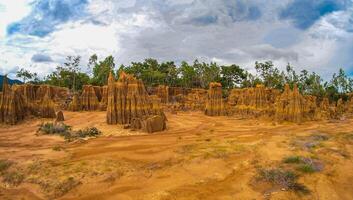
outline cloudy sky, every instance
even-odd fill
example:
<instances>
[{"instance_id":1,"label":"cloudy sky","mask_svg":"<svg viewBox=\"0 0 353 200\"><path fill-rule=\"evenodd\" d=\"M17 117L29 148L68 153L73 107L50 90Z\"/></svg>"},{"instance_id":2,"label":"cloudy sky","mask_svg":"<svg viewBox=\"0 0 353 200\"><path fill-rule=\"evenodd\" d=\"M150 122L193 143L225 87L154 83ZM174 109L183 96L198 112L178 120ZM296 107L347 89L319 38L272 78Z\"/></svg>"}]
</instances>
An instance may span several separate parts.
<instances>
[{"instance_id":1,"label":"cloudy sky","mask_svg":"<svg viewBox=\"0 0 353 200\"><path fill-rule=\"evenodd\" d=\"M162 61L172 60L178 63L182 60L191 61L197 59L204 61L215 61L221 64L234 63L248 69L253 69L255 61L273 60L278 67L284 68L289 61L297 70L306 69L319 73L324 77L328 77L341 67L353 75L353 0L0 0L0 74L7 74L11 76L20 68L25 68L44 76L65 61L67 55L82 55L82 68L86 69L86 64L90 55L96 53L100 59L112 54L118 64L128 64L133 61L141 61L146 58L155 58Z\"/></svg>"}]
</instances>

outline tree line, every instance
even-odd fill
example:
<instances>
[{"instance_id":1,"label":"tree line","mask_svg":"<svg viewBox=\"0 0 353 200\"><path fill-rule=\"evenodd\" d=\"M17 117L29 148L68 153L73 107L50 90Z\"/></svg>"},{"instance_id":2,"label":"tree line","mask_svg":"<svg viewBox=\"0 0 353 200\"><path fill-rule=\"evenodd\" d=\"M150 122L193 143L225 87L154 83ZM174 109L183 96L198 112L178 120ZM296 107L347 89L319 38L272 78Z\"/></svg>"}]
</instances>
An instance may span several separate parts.
<instances>
[{"instance_id":1,"label":"tree line","mask_svg":"<svg viewBox=\"0 0 353 200\"><path fill-rule=\"evenodd\" d=\"M196 60L190 63L184 61L178 66L173 61L159 62L155 59L150 58L146 59L142 62L133 62L129 65L121 65L116 68L114 57L109 56L100 61L94 53L89 59L86 72L82 72L81 60L81 56L68 56L64 64L58 67L41 81L36 74L21 68L17 73L17 77L23 80L38 84L47 84L56 86L67 87L74 91L81 90L83 85L90 84L100 86L106 85L110 70L118 79L118 74L122 70L142 80L146 86L150 86L165 85L173 87L200 88L208 88L209 82L220 82L225 90L236 88L254 87L258 84L262 84L268 87L282 90L287 82L292 88L295 83L303 94L318 96L319 98L328 97L332 100L336 100L340 98L347 98L347 94L353 92L353 79L348 76L342 68L334 74L330 80L324 81L319 74L305 70L297 72L289 63L283 71L276 67L271 61L261 62L255 62L255 74L250 73L246 70L239 66L234 64L230 65L220 65L214 62L207 63Z\"/></svg>"}]
</instances>

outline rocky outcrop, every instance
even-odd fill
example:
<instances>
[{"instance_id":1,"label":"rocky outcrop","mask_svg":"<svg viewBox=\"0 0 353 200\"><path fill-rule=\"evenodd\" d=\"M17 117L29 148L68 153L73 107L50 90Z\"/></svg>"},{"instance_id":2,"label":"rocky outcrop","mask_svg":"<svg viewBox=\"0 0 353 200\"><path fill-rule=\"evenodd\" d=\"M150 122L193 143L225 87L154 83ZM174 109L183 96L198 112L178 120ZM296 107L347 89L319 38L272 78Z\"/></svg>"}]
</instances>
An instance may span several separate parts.
<instances>
[{"instance_id":1,"label":"rocky outcrop","mask_svg":"<svg viewBox=\"0 0 353 200\"><path fill-rule=\"evenodd\" d=\"M142 81L137 79L130 75L121 72L119 79L116 83L112 74L109 75L107 88L108 92L107 113L107 124L133 124L134 128L138 127L136 120L142 122L143 119L145 119L154 114L159 115L164 115L160 105L160 99L156 96L151 98L147 93L147 92Z\"/></svg>"},{"instance_id":2,"label":"rocky outcrop","mask_svg":"<svg viewBox=\"0 0 353 200\"><path fill-rule=\"evenodd\" d=\"M59 122L61 122L65 120L64 117L64 115L62 111L58 111L56 115L56 120L54 121Z\"/></svg>"},{"instance_id":3,"label":"rocky outcrop","mask_svg":"<svg viewBox=\"0 0 353 200\"><path fill-rule=\"evenodd\" d=\"M42 101L39 106L40 114L41 117L46 118L56 118L55 107L55 105L53 101L50 97L50 93L48 90L47 93L44 97Z\"/></svg>"},{"instance_id":4,"label":"rocky outcrop","mask_svg":"<svg viewBox=\"0 0 353 200\"><path fill-rule=\"evenodd\" d=\"M99 109L102 110L102 111L107 109L108 97L108 86L103 86L102 89L102 97L100 101Z\"/></svg>"},{"instance_id":5,"label":"rocky outcrop","mask_svg":"<svg viewBox=\"0 0 353 200\"><path fill-rule=\"evenodd\" d=\"M302 95L300 94L298 89L296 85L294 85L293 91L291 91L288 84L286 84L285 87L284 91L278 98L276 102L276 117L277 121L289 121L299 123L303 121L304 113L304 105L305 101Z\"/></svg>"},{"instance_id":6,"label":"rocky outcrop","mask_svg":"<svg viewBox=\"0 0 353 200\"><path fill-rule=\"evenodd\" d=\"M206 102L208 93L207 90L203 89L192 89L185 98L184 105L185 103L185 108L188 110L205 110Z\"/></svg>"},{"instance_id":7,"label":"rocky outcrop","mask_svg":"<svg viewBox=\"0 0 353 200\"><path fill-rule=\"evenodd\" d=\"M77 112L75 111L80 111L81 109L81 105L80 101L79 96L76 92L73 96L72 100L69 104L68 109L70 111Z\"/></svg>"},{"instance_id":8,"label":"rocky outcrop","mask_svg":"<svg viewBox=\"0 0 353 200\"><path fill-rule=\"evenodd\" d=\"M222 85L219 83L214 82L210 83L207 97L205 109L205 114L209 116L219 116L224 115L226 114L225 107L223 100L222 93Z\"/></svg>"},{"instance_id":9,"label":"rocky outcrop","mask_svg":"<svg viewBox=\"0 0 353 200\"><path fill-rule=\"evenodd\" d=\"M273 115L274 111L274 104L275 100L279 93L277 90L265 88L263 85L258 85L254 88L233 89L230 94L228 100L229 110L232 114L236 114L245 117L250 117L254 116L256 117L261 116L265 116L263 115L269 116Z\"/></svg>"},{"instance_id":10,"label":"rocky outcrop","mask_svg":"<svg viewBox=\"0 0 353 200\"><path fill-rule=\"evenodd\" d=\"M169 102L169 87L164 85L159 85L157 88L156 95L161 99L161 103L166 104Z\"/></svg>"},{"instance_id":11,"label":"rocky outcrop","mask_svg":"<svg viewBox=\"0 0 353 200\"><path fill-rule=\"evenodd\" d=\"M158 115L154 115L156 116L151 116L143 120L142 120L141 124L142 128L145 132L150 133L158 132L162 131L166 129L166 123L165 119L162 116Z\"/></svg>"},{"instance_id":12,"label":"rocky outcrop","mask_svg":"<svg viewBox=\"0 0 353 200\"><path fill-rule=\"evenodd\" d=\"M91 85L84 85L80 100L81 105L81 109L87 111L91 111L98 110L99 108L99 100L96 93L95 87Z\"/></svg>"},{"instance_id":13,"label":"rocky outcrop","mask_svg":"<svg viewBox=\"0 0 353 200\"><path fill-rule=\"evenodd\" d=\"M7 82L7 77L5 76L3 80L3 85L1 97L0 102L0 123L3 123L13 125L20 121L21 121L25 118L26 114L26 108L24 100L20 93L15 90L11 89Z\"/></svg>"}]
</instances>

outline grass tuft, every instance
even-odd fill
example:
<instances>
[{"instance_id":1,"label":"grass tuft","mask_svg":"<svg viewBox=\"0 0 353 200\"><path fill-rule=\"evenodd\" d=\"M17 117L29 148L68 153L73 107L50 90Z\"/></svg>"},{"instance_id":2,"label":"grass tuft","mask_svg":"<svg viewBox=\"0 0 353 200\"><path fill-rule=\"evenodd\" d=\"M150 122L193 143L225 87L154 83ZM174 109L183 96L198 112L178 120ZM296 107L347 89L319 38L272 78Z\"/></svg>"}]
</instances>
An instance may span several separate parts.
<instances>
[{"instance_id":1,"label":"grass tuft","mask_svg":"<svg viewBox=\"0 0 353 200\"><path fill-rule=\"evenodd\" d=\"M298 176L297 174L291 171L282 169L280 168L277 168L273 169L260 169L258 172L258 180L268 182L274 185L279 186L285 189L291 190L305 194L309 193L310 191L306 186L301 184L297 182Z\"/></svg>"},{"instance_id":2,"label":"grass tuft","mask_svg":"<svg viewBox=\"0 0 353 200\"><path fill-rule=\"evenodd\" d=\"M298 164L302 162L301 157L299 156L290 156L283 159L284 164L285 163L290 164L288 163Z\"/></svg>"},{"instance_id":3,"label":"grass tuft","mask_svg":"<svg viewBox=\"0 0 353 200\"><path fill-rule=\"evenodd\" d=\"M39 128L37 132L42 132L43 134L54 135L58 135L64 137L66 141L71 141L82 138L93 137L97 136L102 133L101 132L100 130L95 127L86 128L82 130L74 131L72 131L71 127L63 123L44 123L39 126ZM54 147L53 150L55 150Z\"/></svg>"},{"instance_id":4,"label":"grass tuft","mask_svg":"<svg viewBox=\"0 0 353 200\"><path fill-rule=\"evenodd\" d=\"M0 160L0 174L2 174L10 167L12 167L10 166L14 163L12 161L6 160Z\"/></svg>"},{"instance_id":5,"label":"grass tuft","mask_svg":"<svg viewBox=\"0 0 353 200\"><path fill-rule=\"evenodd\" d=\"M22 182L24 179L24 175L22 173L14 171L15 172L9 172L4 174L3 177L3 182L4 182L8 184L13 186L17 186L22 183Z\"/></svg>"}]
</instances>

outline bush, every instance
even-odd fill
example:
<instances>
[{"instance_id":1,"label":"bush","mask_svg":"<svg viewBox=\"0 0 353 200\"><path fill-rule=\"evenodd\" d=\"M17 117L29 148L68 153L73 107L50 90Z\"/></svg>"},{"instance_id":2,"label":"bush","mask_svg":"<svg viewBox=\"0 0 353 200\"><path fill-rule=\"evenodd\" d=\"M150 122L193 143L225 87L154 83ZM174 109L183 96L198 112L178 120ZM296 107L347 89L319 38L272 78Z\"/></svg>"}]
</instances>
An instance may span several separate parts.
<instances>
[{"instance_id":1,"label":"bush","mask_svg":"<svg viewBox=\"0 0 353 200\"><path fill-rule=\"evenodd\" d=\"M289 164L301 164L295 168L297 169L297 170L304 173L311 173L321 171L323 170L324 166L322 162L320 160L309 158L297 156L290 156L285 158L284 158L283 162Z\"/></svg>"},{"instance_id":2,"label":"bush","mask_svg":"<svg viewBox=\"0 0 353 200\"><path fill-rule=\"evenodd\" d=\"M18 172L10 172L3 175L3 180L4 182L9 184L13 186L17 186L22 183L22 182L24 179L24 175L22 173Z\"/></svg>"},{"instance_id":3,"label":"bush","mask_svg":"<svg viewBox=\"0 0 353 200\"><path fill-rule=\"evenodd\" d=\"M283 161L285 163L293 163L297 164L301 162L301 157L299 156L288 156L290 157L286 157Z\"/></svg>"},{"instance_id":4,"label":"bush","mask_svg":"<svg viewBox=\"0 0 353 200\"><path fill-rule=\"evenodd\" d=\"M282 169L260 169L258 172L258 179L264 181L271 183L271 184L279 186L283 188L295 191L304 193L308 193L309 191L305 186L299 183L297 183L298 175L291 171Z\"/></svg>"},{"instance_id":5,"label":"bush","mask_svg":"<svg viewBox=\"0 0 353 200\"><path fill-rule=\"evenodd\" d=\"M316 171L312 165L310 164L301 164L297 169L297 170L302 172L305 173L314 173Z\"/></svg>"},{"instance_id":6,"label":"bush","mask_svg":"<svg viewBox=\"0 0 353 200\"><path fill-rule=\"evenodd\" d=\"M101 132L101 131L96 128L97 127L92 127L90 128L85 128L87 129L77 131L77 133L76 133L78 137L82 138L89 137L94 137L102 133Z\"/></svg>"},{"instance_id":7,"label":"bush","mask_svg":"<svg viewBox=\"0 0 353 200\"><path fill-rule=\"evenodd\" d=\"M69 138L71 134L71 127L63 123L51 123L47 122L49 123L42 123L39 128L38 131L38 132L42 132L42 133L51 135L54 134L59 135L65 137L65 139Z\"/></svg>"},{"instance_id":8,"label":"bush","mask_svg":"<svg viewBox=\"0 0 353 200\"><path fill-rule=\"evenodd\" d=\"M101 132L101 131L95 127L86 128L82 130L74 131L72 131L71 127L63 123L45 123L41 124L37 132L41 132L45 134L52 134L59 135L63 137L68 141L72 141L76 139L90 137L94 137L102 133Z\"/></svg>"},{"instance_id":9,"label":"bush","mask_svg":"<svg viewBox=\"0 0 353 200\"><path fill-rule=\"evenodd\" d=\"M0 160L0 174L2 174L14 163L8 160Z\"/></svg>"},{"instance_id":10,"label":"bush","mask_svg":"<svg viewBox=\"0 0 353 200\"><path fill-rule=\"evenodd\" d=\"M56 184L55 190L54 197L60 197L62 196L80 184L81 184L81 182L76 180L72 177L70 177L68 178L62 182L60 182L57 186Z\"/></svg>"}]
</instances>

